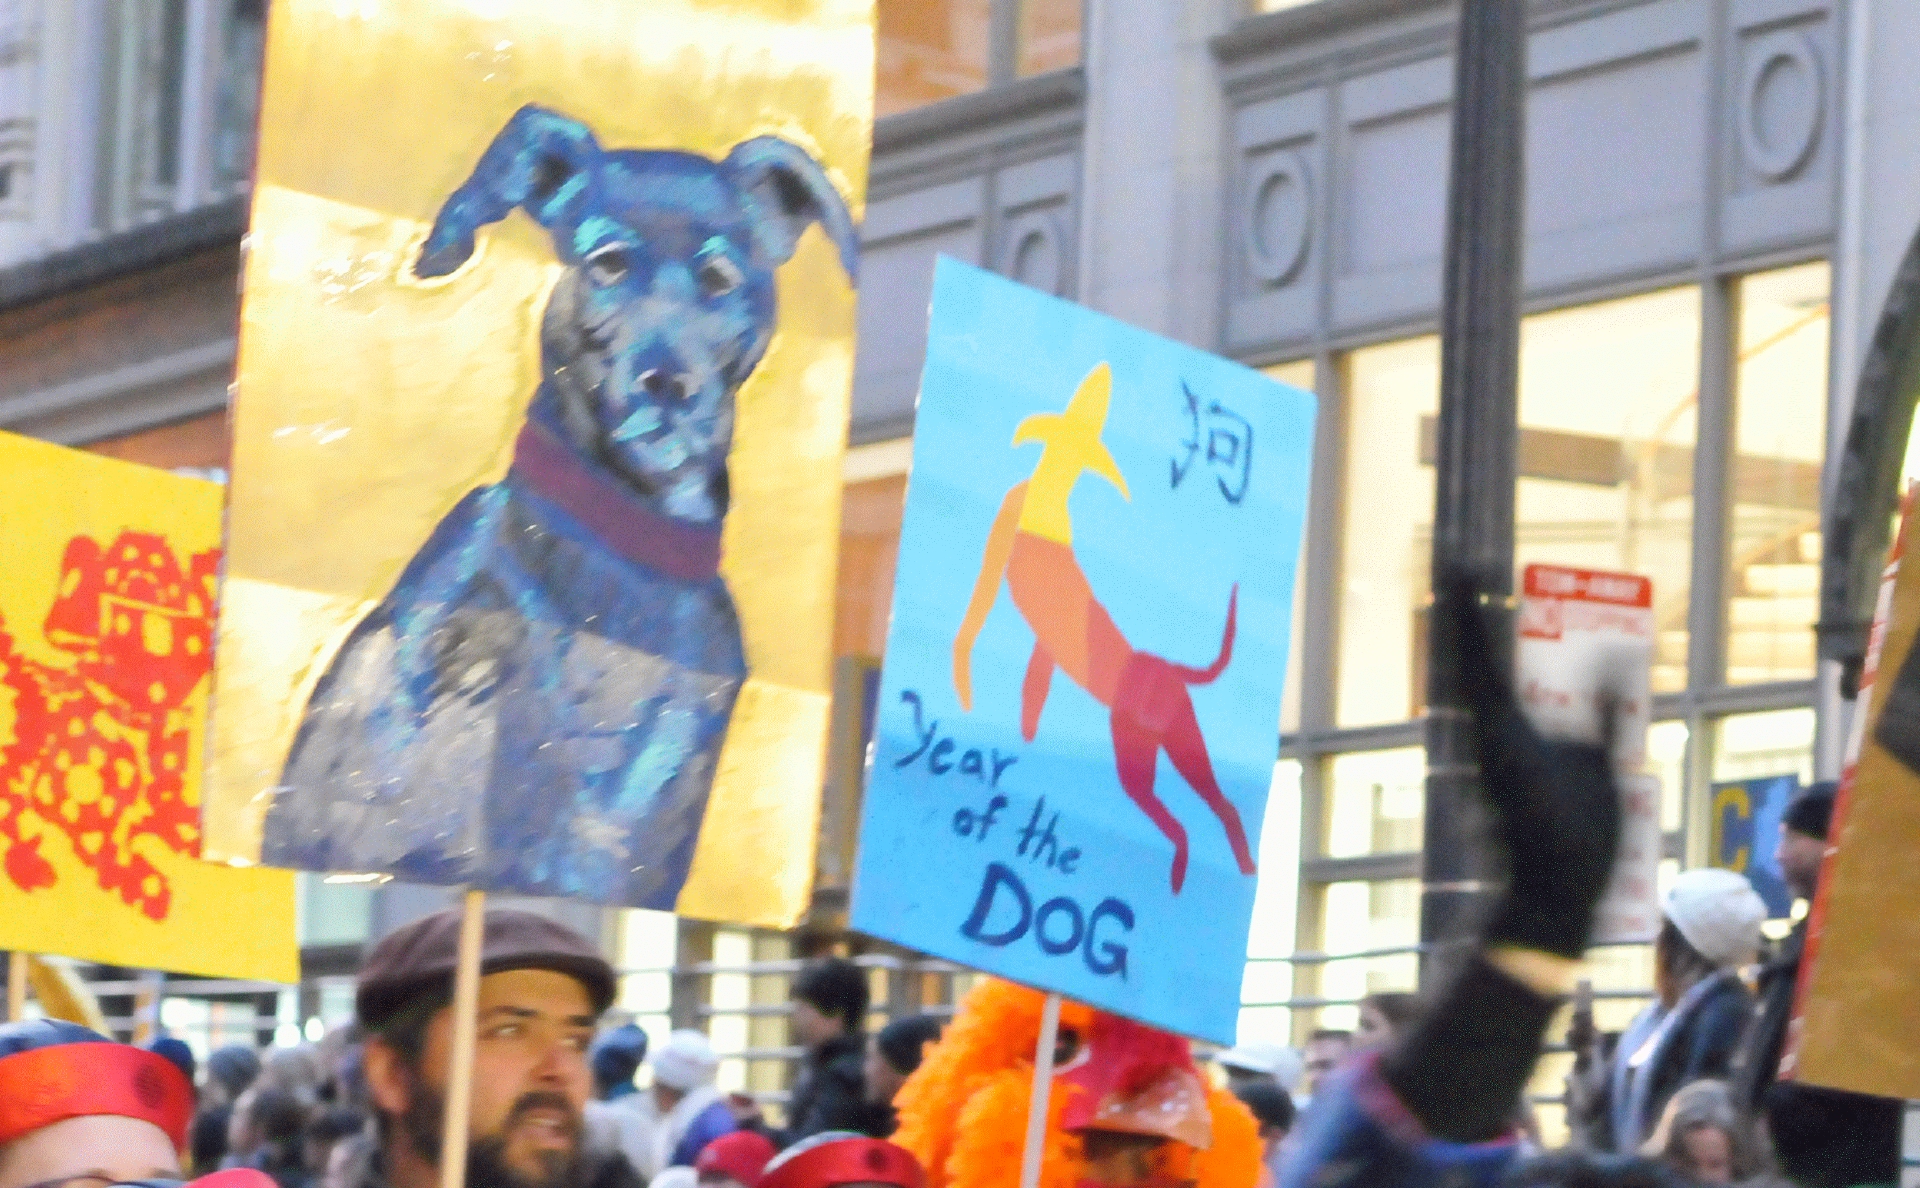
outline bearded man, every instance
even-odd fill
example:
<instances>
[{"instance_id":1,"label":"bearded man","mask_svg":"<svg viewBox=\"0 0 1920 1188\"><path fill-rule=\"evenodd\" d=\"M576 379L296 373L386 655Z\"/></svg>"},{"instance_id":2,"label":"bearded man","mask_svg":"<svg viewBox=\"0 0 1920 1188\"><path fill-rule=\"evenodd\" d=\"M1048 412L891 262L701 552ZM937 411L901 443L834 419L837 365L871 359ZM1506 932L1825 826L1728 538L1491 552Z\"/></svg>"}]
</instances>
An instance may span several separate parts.
<instances>
[{"instance_id":1,"label":"bearded man","mask_svg":"<svg viewBox=\"0 0 1920 1188\"><path fill-rule=\"evenodd\" d=\"M598 1020L615 995L615 973L590 942L572 930L533 912L491 911L485 917L469 1127L467 1188L644 1188L644 1183L620 1153L587 1150L583 1112L594 1087L588 1054ZM377 1114L378 1146L357 1179L356 1188L437 1188L453 1040L451 1006L461 913L450 909L418 921L384 938L367 958L356 989L356 1010L366 1034L365 1073Z\"/></svg>"}]
</instances>

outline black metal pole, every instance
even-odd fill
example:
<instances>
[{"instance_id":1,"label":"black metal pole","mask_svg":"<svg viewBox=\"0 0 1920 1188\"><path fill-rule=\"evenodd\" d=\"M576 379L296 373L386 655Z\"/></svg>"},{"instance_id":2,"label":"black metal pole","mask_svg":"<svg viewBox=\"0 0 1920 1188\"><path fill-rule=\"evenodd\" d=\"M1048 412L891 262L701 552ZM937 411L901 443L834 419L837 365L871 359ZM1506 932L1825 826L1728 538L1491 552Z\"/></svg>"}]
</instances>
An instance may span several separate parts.
<instances>
[{"instance_id":1,"label":"black metal pole","mask_svg":"<svg viewBox=\"0 0 1920 1188\"><path fill-rule=\"evenodd\" d=\"M1432 561L1434 572L1465 566L1477 575L1483 588L1504 596L1512 592L1517 441L1518 324L1521 292L1526 5L1519 0L1462 0L1458 30L1442 319L1441 380ZM1485 820L1474 786L1477 775L1455 662L1437 632L1429 632L1426 806L1421 934L1424 943L1442 942L1472 924L1491 876L1482 858ZM1437 966L1432 960L1423 963L1423 981Z\"/></svg>"}]
</instances>

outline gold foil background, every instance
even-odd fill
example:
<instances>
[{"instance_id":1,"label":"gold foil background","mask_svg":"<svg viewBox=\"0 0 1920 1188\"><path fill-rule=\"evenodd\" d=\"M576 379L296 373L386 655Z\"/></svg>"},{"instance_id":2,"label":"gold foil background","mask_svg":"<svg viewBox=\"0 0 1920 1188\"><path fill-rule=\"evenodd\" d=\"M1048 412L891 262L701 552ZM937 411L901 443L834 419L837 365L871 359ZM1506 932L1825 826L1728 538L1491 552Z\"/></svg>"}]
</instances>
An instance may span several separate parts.
<instances>
[{"instance_id":1,"label":"gold foil background","mask_svg":"<svg viewBox=\"0 0 1920 1188\"><path fill-rule=\"evenodd\" d=\"M277 0L271 12L254 208L247 253L205 854L238 864L257 860L263 815L309 693L354 622L382 598L433 526L470 488L500 479L539 374L538 317L557 269L546 234L519 213L480 232L475 260L448 278L422 282L405 273L433 216L515 109L537 101L587 123L605 148L677 148L719 157L751 135L779 134L815 153L860 219L864 202L873 90L873 0ZM841 465L852 380L855 294L830 243L814 228L779 274L780 324L767 356L739 394L722 570L738 606L751 675L740 696L680 911L686 914L779 925L805 909L824 766Z\"/></svg>"}]
</instances>

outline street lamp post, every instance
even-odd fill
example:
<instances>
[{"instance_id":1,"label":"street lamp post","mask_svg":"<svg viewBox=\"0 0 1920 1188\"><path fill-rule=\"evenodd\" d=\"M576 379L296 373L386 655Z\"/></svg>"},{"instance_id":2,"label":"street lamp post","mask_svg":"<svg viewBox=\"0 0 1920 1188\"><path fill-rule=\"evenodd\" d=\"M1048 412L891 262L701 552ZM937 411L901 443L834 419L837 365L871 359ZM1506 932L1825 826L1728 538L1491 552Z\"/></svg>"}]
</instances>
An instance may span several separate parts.
<instances>
[{"instance_id":1,"label":"street lamp post","mask_svg":"<svg viewBox=\"0 0 1920 1188\"><path fill-rule=\"evenodd\" d=\"M1458 26L1442 319L1441 380L1432 558L1434 574L1462 566L1475 574L1482 589L1506 596L1512 591L1517 453L1517 371L1523 234L1526 5L1518 0L1462 0ZM1483 862L1484 813L1474 786L1478 776L1456 663L1441 632L1429 631L1427 761L1421 939L1428 946L1457 934L1477 917L1477 905L1496 876ZM1423 961L1423 981L1446 962Z\"/></svg>"}]
</instances>

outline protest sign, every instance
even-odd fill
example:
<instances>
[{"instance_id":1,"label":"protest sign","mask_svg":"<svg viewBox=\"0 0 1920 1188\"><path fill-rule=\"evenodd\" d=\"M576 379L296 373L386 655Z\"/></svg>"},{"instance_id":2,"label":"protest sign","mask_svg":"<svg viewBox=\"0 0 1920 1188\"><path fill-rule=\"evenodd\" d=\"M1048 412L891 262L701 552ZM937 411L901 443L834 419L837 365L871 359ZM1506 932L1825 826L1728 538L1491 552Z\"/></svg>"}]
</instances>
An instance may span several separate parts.
<instances>
[{"instance_id":1,"label":"protest sign","mask_svg":"<svg viewBox=\"0 0 1920 1188\"><path fill-rule=\"evenodd\" d=\"M284 982L298 980L293 881L286 872L234 869L200 861L200 806L222 500L219 485L0 433L0 504L7 528L0 536L0 869L0 949L60 955L117 965Z\"/></svg>"},{"instance_id":2,"label":"protest sign","mask_svg":"<svg viewBox=\"0 0 1920 1188\"><path fill-rule=\"evenodd\" d=\"M1650 676L1654 639L1651 580L1642 576L1535 564L1525 568L1516 663L1521 700L1535 726L1546 733L1599 740L1602 727L1602 692L1613 695L1614 765L1622 793L1622 830L1613 878L1596 914L1595 939L1601 942L1651 939L1662 923L1656 881L1662 846L1659 781L1643 770L1651 711Z\"/></svg>"},{"instance_id":3,"label":"protest sign","mask_svg":"<svg viewBox=\"0 0 1920 1188\"><path fill-rule=\"evenodd\" d=\"M1714 784L1711 790L1711 842L1712 864L1745 875L1766 904L1770 918L1781 919L1790 914L1794 897L1779 867L1774 849L1786 808L1799 793L1799 778L1795 773Z\"/></svg>"},{"instance_id":4,"label":"protest sign","mask_svg":"<svg viewBox=\"0 0 1920 1188\"><path fill-rule=\"evenodd\" d=\"M855 929L1191 1036L1232 1042L1255 881L1259 826L1277 752L1278 719L1315 414L1314 397L1232 364L944 258L939 260L853 903Z\"/></svg>"},{"instance_id":5,"label":"protest sign","mask_svg":"<svg viewBox=\"0 0 1920 1188\"><path fill-rule=\"evenodd\" d=\"M1914 493L1911 487L1902 505L1901 525L1883 576L1818 889L1808 919L1795 1011L1780 1069L1780 1077L1889 1097L1920 1097L1920 1050L1912 1041L1920 1032L1920 914L1905 908L1920 899L1920 868L1912 859L1920 838L1920 776L1877 741L1877 732L1920 629L1920 567L1901 562L1913 530Z\"/></svg>"},{"instance_id":6,"label":"protest sign","mask_svg":"<svg viewBox=\"0 0 1920 1188\"><path fill-rule=\"evenodd\" d=\"M837 522L852 367L857 233L871 139L872 5L821 0L667 0L622 10L589 0L274 5L270 21L234 423L233 490L206 848L221 858L635 906L778 926L794 921L807 903L828 729Z\"/></svg>"}]
</instances>

